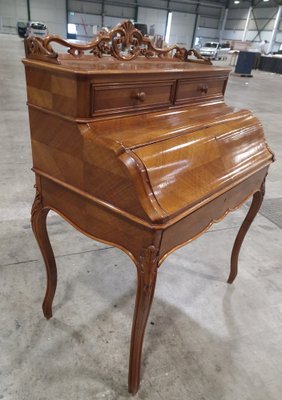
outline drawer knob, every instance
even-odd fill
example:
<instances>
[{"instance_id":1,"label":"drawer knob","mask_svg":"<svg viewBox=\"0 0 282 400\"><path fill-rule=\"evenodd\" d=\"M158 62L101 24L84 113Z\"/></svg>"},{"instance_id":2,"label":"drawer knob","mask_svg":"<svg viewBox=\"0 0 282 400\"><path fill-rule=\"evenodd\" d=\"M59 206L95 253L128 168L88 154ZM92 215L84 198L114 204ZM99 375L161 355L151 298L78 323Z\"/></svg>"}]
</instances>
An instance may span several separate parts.
<instances>
[{"instance_id":1,"label":"drawer knob","mask_svg":"<svg viewBox=\"0 0 282 400\"><path fill-rule=\"evenodd\" d=\"M205 95L208 91L208 85L204 84L200 86L200 89L201 93L205 93Z\"/></svg>"},{"instance_id":2,"label":"drawer knob","mask_svg":"<svg viewBox=\"0 0 282 400\"><path fill-rule=\"evenodd\" d=\"M136 92L135 98L140 101L143 102L145 100L146 94L145 92L138 92L137 94Z\"/></svg>"}]
</instances>

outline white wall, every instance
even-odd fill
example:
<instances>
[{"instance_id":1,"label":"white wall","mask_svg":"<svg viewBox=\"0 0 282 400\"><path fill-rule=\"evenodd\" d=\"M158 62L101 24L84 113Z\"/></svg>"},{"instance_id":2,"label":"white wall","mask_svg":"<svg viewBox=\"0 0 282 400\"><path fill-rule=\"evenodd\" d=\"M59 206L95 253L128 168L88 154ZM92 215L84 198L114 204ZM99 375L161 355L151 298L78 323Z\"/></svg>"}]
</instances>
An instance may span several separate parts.
<instances>
[{"instance_id":1,"label":"white wall","mask_svg":"<svg viewBox=\"0 0 282 400\"><path fill-rule=\"evenodd\" d=\"M126 18L116 17L106 16L105 14L104 19L104 26L108 27L109 28L115 27L118 24L123 22Z\"/></svg>"},{"instance_id":2,"label":"white wall","mask_svg":"<svg viewBox=\"0 0 282 400\"><path fill-rule=\"evenodd\" d=\"M194 14L189 14L177 12L173 12L172 15L171 29L169 41L169 45L178 44L183 47L191 48L191 44L193 36L193 33L196 15Z\"/></svg>"},{"instance_id":3,"label":"white wall","mask_svg":"<svg viewBox=\"0 0 282 400\"><path fill-rule=\"evenodd\" d=\"M40 21L44 22L47 26L50 34L56 34L65 37L66 35L66 0L30 0L30 4L31 18L32 21Z\"/></svg>"},{"instance_id":4,"label":"white wall","mask_svg":"<svg viewBox=\"0 0 282 400\"><path fill-rule=\"evenodd\" d=\"M155 35L161 35L165 38L166 25L167 15L167 11L163 10L149 9L150 8L139 7L138 9L138 13L137 22L147 24L148 28L148 34L151 25L154 25L155 33Z\"/></svg>"},{"instance_id":5,"label":"white wall","mask_svg":"<svg viewBox=\"0 0 282 400\"><path fill-rule=\"evenodd\" d=\"M232 8L228 10L228 14L225 26L225 29L223 33L223 38L226 40L242 40L243 34L248 13L248 8L242 8L236 9Z\"/></svg>"},{"instance_id":6,"label":"white wall","mask_svg":"<svg viewBox=\"0 0 282 400\"><path fill-rule=\"evenodd\" d=\"M104 4L104 12L102 9L102 4L91 2L82 1L74 0L69 0L69 15L68 13L69 23L76 23L77 31L77 38L81 40L90 40L93 36L93 25L97 26L98 32L102 27L106 27L110 28L127 19L134 19L135 15L135 7L123 7L112 5ZM104 17L101 16L103 11ZM130 3L130 0L127 2Z\"/></svg>"},{"instance_id":7,"label":"white wall","mask_svg":"<svg viewBox=\"0 0 282 400\"><path fill-rule=\"evenodd\" d=\"M69 10L80 13L85 13L101 15L102 10L102 6L103 5L90 2L85 2L77 0L69 0Z\"/></svg>"},{"instance_id":8,"label":"white wall","mask_svg":"<svg viewBox=\"0 0 282 400\"><path fill-rule=\"evenodd\" d=\"M195 35L202 44L208 41L219 41L219 35L224 15L224 8L222 7L220 8L201 6L198 9L198 13L199 15L197 27Z\"/></svg>"},{"instance_id":9,"label":"white wall","mask_svg":"<svg viewBox=\"0 0 282 400\"><path fill-rule=\"evenodd\" d=\"M101 15L86 14L79 12L71 12L73 13L69 13L68 19L70 24L71 23L72 23L76 25L77 31L77 38L83 40L87 40L92 37L93 37L93 25L95 25L99 28L97 29L100 30L102 26L102 19Z\"/></svg>"},{"instance_id":10,"label":"white wall","mask_svg":"<svg viewBox=\"0 0 282 400\"><path fill-rule=\"evenodd\" d=\"M111 17L115 17L119 18L120 22L126 19L134 19L135 17L135 8L131 7L125 7L109 5L105 4L104 9L104 15L107 16Z\"/></svg>"},{"instance_id":11,"label":"white wall","mask_svg":"<svg viewBox=\"0 0 282 400\"><path fill-rule=\"evenodd\" d=\"M0 32L7 33L16 33L16 27L17 21L27 22L28 20L26 2L26 0L0 0L0 17L1 21L0 28Z\"/></svg>"},{"instance_id":12,"label":"white wall","mask_svg":"<svg viewBox=\"0 0 282 400\"><path fill-rule=\"evenodd\" d=\"M279 24L279 26L276 38L276 47L279 48L279 44L282 44L282 17Z\"/></svg>"},{"instance_id":13,"label":"white wall","mask_svg":"<svg viewBox=\"0 0 282 400\"><path fill-rule=\"evenodd\" d=\"M102 26L110 28L115 26L119 23L123 22L126 18L116 17L104 16L104 18L100 15L87 14L75 12L73 13L69 13L69 23L75 23L77 30L77 39L84 40L88 40L93 38L93 26L96 26L98 32L102 27Z\"/></svg>"},{"instance_id":14,"label":"white wall","mask_svg":"<svg viewBox=\"0 0 282 400\"><path fill-rule=\"evenodd\" d=\"M214 18L204 17L200 16L198 26L196 31L195 36L199 38L201 43L213 40L218 40L219 36L219 25L220 21L218 18Z\"/></svg>"},{"instance_id":15,"label":"white wall","mask_svg":"<svg viewBox=\"0 0 282 400\"><path fill-rule=\"evenodd\" d=\"M264 7L262 8L254 8L253 12L250 19L246 36L246 40L253 42L253 47L256 47L262 40L266 40L270 41L271 36L274 24L275 18L278 8L268 7ZM224 38L227 40L242 40L249 8L245 8L235 9L233 8L229 10L224 33ZM274 44L273 51L278 50L279 46L279 41L281 41L281 29L278 33L276 39L276 43ZM258 30L262 29L264 30L258 34Z\"/></svg>"},{"instance_id":16,"label":"white wall","mask_svg":"<svg viewBox=\"0 0 282 400\"><path fill-rule=\"evenodd\" d=\"M43 21L47 26L50 33L59 35L65 37L66 35L66 10L65 8L66 4L65 0L30 0L31 21ZM12 33L16 33L16 27L17 21L21 21L28 22L27 1L25 0L0 0L0 17L2 21L2 28L1 32Z\"/></svg>"},{"instance_id":17,"label":"white wall","mask_svg":"<svg viewBox=\"0 0 282 400\"><path fill-rule=\"evenodd\" d=\"M248 30L247 34L246 39L252 41L254 40L259 43L263 40L270 40L275 21L275 17L278 7L277 9L273 8L258 8L253 11L255 18L254 20L253 14L248 26ZM263 33L262 31L259 36L257 29L263 29ZM270 19L268 18L273 17Z\"/></svg>"}]
</instances>

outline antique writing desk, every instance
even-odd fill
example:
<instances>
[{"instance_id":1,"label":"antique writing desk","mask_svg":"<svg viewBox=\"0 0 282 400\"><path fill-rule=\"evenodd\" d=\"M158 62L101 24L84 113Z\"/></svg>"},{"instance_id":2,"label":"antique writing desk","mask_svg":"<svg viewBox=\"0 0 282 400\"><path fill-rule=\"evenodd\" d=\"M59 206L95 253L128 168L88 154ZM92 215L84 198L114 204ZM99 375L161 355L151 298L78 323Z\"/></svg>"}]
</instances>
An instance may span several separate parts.
<instances>
[{"instance_id":1,"label":"antique writing desk","mask_svg":"<svg viewBox=\"0 0 282 400\"><path fill-rule=\"evenodd\" d=\"M124 250L136 264L138 281L131 340L129 372L129 391L134 394L138 391L140 376L140 365L143 337L153 297L158 268L169 253L198 236L253 195L251 207L236 239L232 253L229 283L233 281L237 273L238 254L244 237L262 202L265 176L274 156L266 145L260 122L247 110L237 110L224 104L223 97L229 73L228 69L213 66L194 51L173 46L165 50L157 49L127 21L107 33L103 32L93 41L85 45L71 44L53 35L44 39L29 38L25 41L26 53L25 64L33 159L33 167L36 177L36 194L32 210L32 227L44 258L47 272L47 289L42 309L46 318L51 317L57 277L55 261L46 230L46 216L51 208L86 235ZM52 41L68 48L68 53L58 55L51 45Z\"/></svg>"}]
</instances>

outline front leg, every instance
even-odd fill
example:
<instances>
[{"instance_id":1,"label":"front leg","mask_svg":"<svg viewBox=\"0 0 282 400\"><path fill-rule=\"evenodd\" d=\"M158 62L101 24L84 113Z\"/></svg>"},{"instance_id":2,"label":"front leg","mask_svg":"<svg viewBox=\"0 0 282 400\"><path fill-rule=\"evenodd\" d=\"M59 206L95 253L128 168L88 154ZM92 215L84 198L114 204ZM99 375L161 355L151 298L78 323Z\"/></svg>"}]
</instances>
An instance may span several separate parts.
<instances>
[{"instance_id":1,"label":"front leg","mask_svg":"<svg viewBox=\"0 0 282 400\"><path fill-rule=\"evenodd\" d=\"M42 305L44 316L49 320L52 316L52 304L56 289L57 283L57 271L56 264L52 248L49 239L46 224L46 219L50 208L43 208L42 200L40 192L36 188L36 194L32 208L31 213L31 223L34 234L37 241L43 257L45 264L47 276L47 285L45 297Z\"/></svg>"},{"instance_id":2,"label":"front leg","mask_svg":"<svg viewBox=\"0 0 282 400\"><path fill-rule=\"evenodd\" d=\"M264 197L265 191L265 181L263 181L260 190L253 195L253 199L249 210L244 220L236 237L232 251L231 258L231 265L230 274L227 282L231 284L237 276L238 268L238 259L241 246L246 235L249 229L261 206Z\"/></svg>"},{"instance_id":3,"label":"front leg","mask_svg":"<svg viewBox=\"0 0 282 400\"><path fill-rule=\"evenodd\" d=\"M158 264L158 250L152 245L142 251L137 268L138 283L136 297L134 317L132 326L129 371L128 387L130 393L135 394L138 390L140 382L140 368L142 351L143 339L150 310L153 299L156 281Z\"/></svg>"}]
</instances>

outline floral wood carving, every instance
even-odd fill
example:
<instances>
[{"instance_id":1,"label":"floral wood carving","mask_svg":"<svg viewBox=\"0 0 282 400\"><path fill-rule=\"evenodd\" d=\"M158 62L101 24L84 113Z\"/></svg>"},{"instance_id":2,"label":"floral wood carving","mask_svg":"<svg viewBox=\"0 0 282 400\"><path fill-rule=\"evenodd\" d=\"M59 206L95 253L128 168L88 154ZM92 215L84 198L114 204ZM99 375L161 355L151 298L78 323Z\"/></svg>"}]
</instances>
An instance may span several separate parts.
<instances>
[{"instance_id":1,"label":"floral wood carving","mask_svg":"<svg viewBox=\"0 0 282 400\"><path fill-rule=\"evenodd\" d=\"M45 42L43 38L35 37L30 37L30 38L24 40L25 45L25 49L26 57L29 58L42 59L50 62L57 63L58 63L57 59L58 55L53 49L49 50L47 48L45 45Z\"/></svg>"},{"instance_id":2,"label":"floral wood carving","mask_svg":"<svg viewBox=\"0 0 282 400\"><path fill-rule=\"evenodd\" d=\"M143 281L143 288L146 293L150 292L154 284L157 271L159 258L159 254L158 249L154 246L152 245L147 248L142 250L142 253L140 257L139 263L140 271L142 275Z\"/></svg>"},{"instance_id":3,"label":"floral wood carving","mask_svg":"<svg viewBox=\"0 0 282 400\"><path fill-rule=\"evenodd\" d=\"M147 59L158 58L166 60L169 58L174 60L199 62L211 64L211 61L203 57L194 49L188 50L175 45L163 49L155 47L147 35L143 35L139 30L135 28L131 21L125 21L108 32L103 29L96 38L85 44L78 44L67 41L55 35L48 36L44 38L31 37L25 40L26 57L29 58L41 59L49 62L58 63L58 55L51 46L51 43L56 43L68 48L68 53L77 58L82 57L85 51L89 51L96 57L100 58L104 55L110 55L118 60L127 61L135 59L139 56L147 57ZM192 55L197 59L195 60L187 58Z\"/></svg>"},{"instance_id":4,"label":"floral wood carving","mask_svg":"<svg viewBox=\"0 0 282 400\"><path fill-rule=\"evenodd\" d=\"M34 200L31 211L31 213L32 219L42 208L42 198L41 194L38 189L36 185L35 186L36 192Z\"/></svg>"}]
</instances>

